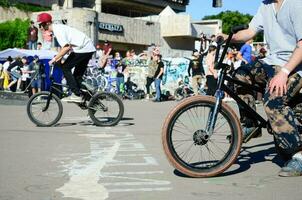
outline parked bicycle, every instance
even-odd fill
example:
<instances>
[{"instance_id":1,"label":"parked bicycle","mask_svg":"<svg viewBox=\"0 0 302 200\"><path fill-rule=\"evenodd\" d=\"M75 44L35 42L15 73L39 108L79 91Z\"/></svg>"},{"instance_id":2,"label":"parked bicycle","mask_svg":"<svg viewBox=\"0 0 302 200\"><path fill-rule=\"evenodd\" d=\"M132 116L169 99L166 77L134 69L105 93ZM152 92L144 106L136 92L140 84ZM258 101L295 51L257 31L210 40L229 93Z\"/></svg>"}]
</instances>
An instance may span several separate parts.
<instances>
[{"instance_id":1,"label":"parked bicycle","mask_svg":"<svg viewBox=\"0 0 302 200\"><path fill-rule=\"evenodd\" d=\"M183 99L194 95L194 92L192 87L188 81L186 81L188 78L189 77L185 77L184 80L180 80L178 84L179 86L175 89L174 94L175 100L177 100L179 101ZM205 86L205 82L201 84L200 84L198 89L198 93L201 95L206 95Z\"/></svg>"},{"instance_id":2,"label":"parked bicycle","mask_svg":"<svg viewBox=\"0 0 302 200\"><path fill-rule=\"evenodd\" d=\"M95 88L83 81L81 88L82 97L83 101L80 103L76 103L81 109L88 110L88 114L95 125L100 126L113 126L117 124L122 119L124 111L124 106L122 101L116 94L95 90ZM51 69L50 76L51 83L49 92L45 91L37 93L30 98L27 104L27 112L28 116L32 122L38 126L46 127L55 125L60 119L62 115L63 111L63 106L61 101L58 96L66 96L64 92L60 89L63 87L68 87L67 85L56 83L52 75L53 69L53 65L49 68Z\"/></svg>"},{"instance_id":3,"label":"parked bicycle","mask_svg":"<svg viewBox=\"0 0 302 200\"><path fill-rule=\"evenodd\" d=\"M227 73L230 66L223 64L223 60L226 54L227 48L229 47L232 36L239 31L247 28L243 26L239 26L233 28L231 33L226 41L218 41L218 52L221 45L225 43L224 49L218 63L214 66L217 70L221 69L215 97L207 96L196 96L188 98L176 106L168 115L165 120L162 130L162 141L164 150L167 157L170 162L177 170L186 175L193 177L210 177L218 175L222 173L230 167L236 160L240 152L241 148L243 142L247 142L257 134L259 129L263 128L267 128L269 133L272 133L269 123L239 97L224 81L251 88L255 91L263 92L263 88L247 84L235 79ZM258 127L247 137L243 139L241 123L235 112L229 105L222 101L225 92L236 101L239 106L244 109L248 116L258 121ZM300 132L302 134L302 95L300 92L289 104L295 114ZM218 59L218 54L216 54L216 62Z\"/></svg>"}]
</instances>

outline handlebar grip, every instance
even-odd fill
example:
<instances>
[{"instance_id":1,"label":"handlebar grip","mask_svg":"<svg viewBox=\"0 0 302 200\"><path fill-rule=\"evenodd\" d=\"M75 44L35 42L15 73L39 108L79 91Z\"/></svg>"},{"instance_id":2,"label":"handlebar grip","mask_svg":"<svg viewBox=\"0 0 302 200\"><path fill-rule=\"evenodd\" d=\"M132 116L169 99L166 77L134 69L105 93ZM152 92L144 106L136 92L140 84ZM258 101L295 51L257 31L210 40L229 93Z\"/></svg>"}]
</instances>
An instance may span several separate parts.
<instances>
[{"instance_id":1,"label":"handlebar grip","mask_svg":"<svg viewBox=\"0 0 302 200\"><path fill-rule=\"evenodd\" d=\"M250 27L246 24L242 25L240 25L232 27L231 31L234 35L235 34L240 31L243 30L247 29Z\"/></svg>"}]
</instances>

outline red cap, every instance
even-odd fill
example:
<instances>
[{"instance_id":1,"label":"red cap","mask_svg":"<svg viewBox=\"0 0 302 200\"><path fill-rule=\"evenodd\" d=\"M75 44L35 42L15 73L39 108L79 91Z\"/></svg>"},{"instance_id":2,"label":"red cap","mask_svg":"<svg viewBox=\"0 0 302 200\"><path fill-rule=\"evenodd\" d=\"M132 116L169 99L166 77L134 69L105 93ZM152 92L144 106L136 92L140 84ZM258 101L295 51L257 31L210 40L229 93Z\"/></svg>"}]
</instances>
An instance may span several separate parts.
<instances>
[{"instance_id":1,"label":"red cap","mask_svg":"<svg viewBox=\"0 0 302 200\"><path fill-rule=\"evenodd\" d=\"M42 23L52 22L52 16L50 14L46 13L42 13L38 15L37 18L37 22Z\"/></svg>"}]
</instances>

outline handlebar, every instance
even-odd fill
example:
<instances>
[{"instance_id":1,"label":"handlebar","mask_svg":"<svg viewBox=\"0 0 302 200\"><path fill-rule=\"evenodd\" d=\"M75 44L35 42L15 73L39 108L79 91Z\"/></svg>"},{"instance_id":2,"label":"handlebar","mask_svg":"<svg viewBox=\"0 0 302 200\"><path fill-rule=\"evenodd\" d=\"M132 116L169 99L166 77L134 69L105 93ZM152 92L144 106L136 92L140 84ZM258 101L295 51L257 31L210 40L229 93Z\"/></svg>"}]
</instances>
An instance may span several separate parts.
<instances>
[{"instance_id":1,"label":"handlebar","mask_svg":"<svg viewBox=\"0 0 302 200\"><path fill-rule=\"evenodd\" d=\"M226 40L224 42L224 38L222 36L218 36L216 41L217 43L217 48L215 58L215 69L221 69L223 65L222 64L228 48L229 48L233 35L242 30L244 30L248 28L248 25L244 24L246 25L240 25L232 27L231 32ZM219 58L219 52L221 47L225 42L225 45L219 61L220 62L217 62Z\"/></svg>"}]
</instances>

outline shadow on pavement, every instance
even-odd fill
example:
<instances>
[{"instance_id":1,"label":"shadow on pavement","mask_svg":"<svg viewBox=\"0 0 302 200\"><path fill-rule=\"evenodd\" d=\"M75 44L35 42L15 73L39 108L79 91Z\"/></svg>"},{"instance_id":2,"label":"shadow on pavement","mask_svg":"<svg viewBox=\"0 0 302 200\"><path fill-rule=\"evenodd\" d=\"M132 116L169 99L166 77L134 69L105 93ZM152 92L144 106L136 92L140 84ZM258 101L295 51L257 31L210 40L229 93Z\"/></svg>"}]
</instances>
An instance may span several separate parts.
<instances>
[{"instance_id":1,"label":"shadow on pavement","mask_svg":"<svg viewBox=\"0 0 302 200\"><path fill-rule=\"evenodd\" d=\"M238 155L237 161L232 165L239 165L239 167L234 170L230 171L227 171L222 174L217 177L220 177L227 176L236 174L241 173L248 170L251 166L251 165L267 161L270 161L275 164L281 167L282 167L285 161L282 160L277 154L274 146L274 142L269 142L267 143L259 144L251 146L246 146L242 147L242 149L239 156ZM189 178L193 178L186 175L175 169L174 172L175 175L180 177ZM265 148L265 149L254 152L251 152L252 148L263 147ZM267 146L271 146L269 145L273 145L272 147L268 148L264 147Z\"/></svg>"}]
</instances>

